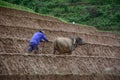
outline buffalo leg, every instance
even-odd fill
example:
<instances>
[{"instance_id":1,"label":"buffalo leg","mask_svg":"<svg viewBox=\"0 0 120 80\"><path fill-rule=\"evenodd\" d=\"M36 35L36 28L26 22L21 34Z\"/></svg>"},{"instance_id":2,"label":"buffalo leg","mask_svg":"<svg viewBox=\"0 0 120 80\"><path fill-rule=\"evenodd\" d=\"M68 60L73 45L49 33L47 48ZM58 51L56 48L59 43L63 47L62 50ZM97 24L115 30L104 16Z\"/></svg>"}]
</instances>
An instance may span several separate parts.
<instances>
[{"instance_id":1,"label":"buffalo leg","mask_svg":"<svg viewBox=\"0 0 120 80\"><path fill-rule=\"evenodd\" d=\"M56 51L56 50L54 47L53 52L54 55Z\"/></svg>"}]
</instances>

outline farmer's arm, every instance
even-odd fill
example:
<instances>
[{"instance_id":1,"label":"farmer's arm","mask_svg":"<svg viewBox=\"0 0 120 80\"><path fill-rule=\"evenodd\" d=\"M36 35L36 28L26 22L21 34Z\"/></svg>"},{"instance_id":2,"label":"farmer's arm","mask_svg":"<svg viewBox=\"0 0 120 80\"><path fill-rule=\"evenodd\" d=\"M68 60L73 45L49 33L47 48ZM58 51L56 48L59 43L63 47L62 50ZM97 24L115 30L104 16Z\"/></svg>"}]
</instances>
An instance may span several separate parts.
<instances>
[{"instance_id":1,"label":"farmer's arm","mask_svg":"<svg viewBox=\"0 0 120 80\"><path fill-rule=\"evenodd\" d=\"M48 42L48 40L45 35L43 35L43 39Z\"/></svg>"}]
</instances>

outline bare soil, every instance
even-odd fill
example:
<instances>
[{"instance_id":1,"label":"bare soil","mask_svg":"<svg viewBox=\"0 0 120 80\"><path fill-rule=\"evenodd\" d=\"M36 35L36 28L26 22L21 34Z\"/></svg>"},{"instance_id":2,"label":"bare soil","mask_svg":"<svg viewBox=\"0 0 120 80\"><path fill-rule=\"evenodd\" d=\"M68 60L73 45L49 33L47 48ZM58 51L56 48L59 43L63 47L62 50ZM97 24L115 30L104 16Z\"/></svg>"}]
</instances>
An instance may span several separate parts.
<instances>
[{"instance_id":1,"label":"bare soil","mask_svg":"<svg viewBox=\"0 0 120 80\"><path fill-rule=\"evenodd\" d=\"M95 28L88 26L70 24L64 23L54 18L46 16L43 16L26 12L5 8L0 7L0 80L53 80L120 80L120 35L117 35L105 32L98 32ZM54 55L52 54L53 48L53 41L56 37L60 37L61 36L67 37L74 36L81 37L88 44L81 46L77 47L73 52L72 55ZM44 42L40 43L39 48L39 53L35 54L31 53L32 54L26 53L28 42L32 36L35 31L40 30L38 29L43 29L50 42Z\"/></svg>"}]
</instances>

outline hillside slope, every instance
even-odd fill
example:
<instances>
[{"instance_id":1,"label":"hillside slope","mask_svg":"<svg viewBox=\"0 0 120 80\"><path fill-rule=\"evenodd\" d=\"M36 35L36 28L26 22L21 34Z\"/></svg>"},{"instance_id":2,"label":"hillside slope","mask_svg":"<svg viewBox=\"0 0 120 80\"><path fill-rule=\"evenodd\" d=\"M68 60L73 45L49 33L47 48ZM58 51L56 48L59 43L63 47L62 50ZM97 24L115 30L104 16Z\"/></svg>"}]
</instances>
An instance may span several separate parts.
<instances>
[{"instance_id":1,"label":"hillside slope","mask_svg":"<svg viewBox=\"0 0 120 80\"><path fill-rule=\"evenodd\" d=\"M7 2L14 4L27 7L33 10L38 13L43 14L49 15L61 18L61 19L65 19L63 20L71 23L74 22L80 24L84 24L93 26L100 30L115 32L116 34L120 34L120 0L103 0L105 1L99 0L68 0L24 0L20 1L16 0L3 0L5 4Z\"/></svg>"},{"instance_id":2,"label":"hillside slope","mask_svg":"<svg viewBox=\"0 0 120 80\"><path fill-rule=\"evenodd\" d=\"M48 80L74 80L78 79L83 80L94 80L98 79L105 80L119 80L120 78L120 51L119 53L120 47L120 36L118 35L107 33L98 32L93 28L88 26L88 27L81 25L66 24L56 19L50 17L38 15L22 11L21 11L5 8L0 7L0 67L0 79L3 80L37 80L41 79ZM83 38L83 40L87 42L87 44L83 46L81 46L77 48L73 51L72 55L53 55L52 52L52 44L54 39L59 36L63 36L67 37L72 36L77 36ZM37 29L43 29L50 42L46 43L42 43L39 45L40 49L38 54L27 54L25 51L26 48L29 40L33 34Z\"/></svg>"}]
</instances>

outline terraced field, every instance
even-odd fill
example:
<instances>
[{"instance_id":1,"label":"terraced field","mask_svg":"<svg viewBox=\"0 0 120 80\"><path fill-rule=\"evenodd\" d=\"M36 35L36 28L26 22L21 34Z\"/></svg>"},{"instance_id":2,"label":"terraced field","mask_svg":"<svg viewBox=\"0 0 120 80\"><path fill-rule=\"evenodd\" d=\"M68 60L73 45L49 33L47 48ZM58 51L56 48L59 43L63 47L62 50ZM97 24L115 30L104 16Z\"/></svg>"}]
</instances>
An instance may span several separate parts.
<instances>
[{"instance_id":1,"label":"terraced field","mask_svg":"<svg viewBox=\"0 0 120 80\"><path fill-rule=\"evenodd\" d=\"M81 25L77 25L64 23L56 19L47 16L43 16L26 12L20 11L4 8L0 8L0 80L120 80L120 36L115 34L99 32L94 28ZM82 38L83 40L87 42L87 44L82 46L77 47L73 52L72 55L53 55L52 52L53 46L52 44L54 39L60 36L67 36L65 37L74 36L78 36ZM35 54L31 53L32 54L26 53L26 48L29 40L33 34L37 29L43 29L50 42L44 42L39 45L39 53Z\"/></svg>"}]
</instances>

